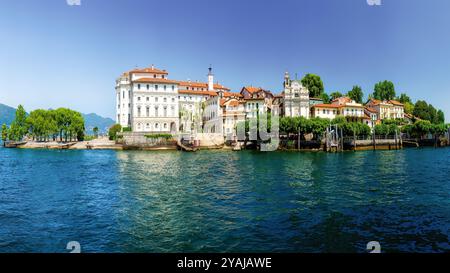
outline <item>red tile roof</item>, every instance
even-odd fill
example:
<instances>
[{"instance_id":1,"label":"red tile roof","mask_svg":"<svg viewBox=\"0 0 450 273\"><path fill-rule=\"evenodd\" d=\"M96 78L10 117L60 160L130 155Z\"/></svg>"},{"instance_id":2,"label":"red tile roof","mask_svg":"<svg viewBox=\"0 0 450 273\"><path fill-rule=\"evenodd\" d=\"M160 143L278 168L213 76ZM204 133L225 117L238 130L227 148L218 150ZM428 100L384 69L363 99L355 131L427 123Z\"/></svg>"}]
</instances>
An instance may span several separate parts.
<instances>
[{"instance_id":1,"label":"red tile roof","mask_svg":"<svg viewBox=\"0 0 450 273\"><path fill-rule=\"evenodd\" d=\"M223 92L223 96L226 97L239 97L239 98L243 97L243 95L239 93L229 92Z\"/></svg>"},{"instance_id":2,"label":"red tile roof","mask_svg":"<svg viewBox=\"0 0 450 273\"><path fill-rule=\"evenodd\" d=\"M181 91L179 88L178 93L181 94L187 94L198 95L213 96L217 96L217 93L213 91L208 91L186 90L182 89Z\"/></svg>"},{"instance_id":3,"label":"red tile roof","mask_svg":"<svg viewBox=\"0 0 450 273\"><path fill-rule=\"evenodd\" d=\"M166 75L169 73L165 70L162 70L154 68L155 67L149 67L151 68L147 68L139 69L137 68L128 72L129 73L145 73L162 74Z\"/></svg>"},{"instance_id":4,"label":"red tile roof","mask_svg":"<svg viewBox=\"0 0 450 273\"><path fill-rule=\"evenodd\" d=\"M311 106L314 108L341 108L342 106L343 105L331 104L318 104Z\"/></svg>"},{"instance_id":5,"label":"red tile roof","mask_svg":"<svg viewBox=\"0 0 450 273\"><path fill-rule=\"evenodd\" d=\"M141 83L159 83L174 84L178 84L179 82L174 80L170 80L161 78L140 78L135 80L132 82Z\"/></svg>"},{"instance_id":6,"label":"red tile roof","mask_svg":"<svg viewBox=\"0 0 450 273\"><path fill-rule=\"evenodd\" d=\"M366 110L369 112L373 113L377 113L377 110L373 108L369 107L366 106L365 109Z\"/></svg>"},{"instance_id":7,"label":"red tile roof","mask_svg":"<svg viewBox=\"0 0 450 273\"><path fill-rule=\"evenodd\" d=\"M396 100L389 100L388 102L394 105L400 106L404 106L405 105L400 102Z\"/></svg>"},{"instance_id":8,"label":"red tile roof","mask_svg":"<svg viewBox=\"0 0 450 273\"><path fill-rule=\"evenodd\" d=\"M250 93L252 94L256 92L263 91L263 89L259 87L247 86L248 87L243 87L241 92L245 90L246 90Z\"/></svg>"},{"instance_id":9,"label":"red tile roof","mask_svg":"<svg viewBox=\"0 0 450 273\"><path fill-rule=\"evenodd\" d=\"M208 83L200 82L194 82L184 81L180 81L180 86L190 87L195 88L204 88L206 91L208 88ZM220 84L216 83L212 85L216 91L218 89L223 90L230 90L230 89Z\"/></svg>"}]
</instances>

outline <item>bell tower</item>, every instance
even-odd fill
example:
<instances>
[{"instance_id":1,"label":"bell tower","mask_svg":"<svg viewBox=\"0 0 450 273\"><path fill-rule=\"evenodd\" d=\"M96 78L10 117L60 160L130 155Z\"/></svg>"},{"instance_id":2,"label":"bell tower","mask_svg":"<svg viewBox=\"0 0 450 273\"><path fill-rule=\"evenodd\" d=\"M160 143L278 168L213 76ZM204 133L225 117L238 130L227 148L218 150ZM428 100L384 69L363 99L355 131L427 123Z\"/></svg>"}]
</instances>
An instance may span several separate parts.
<instances>
[{"instance_id":1,"label":"bell tower","mask_svg":"<svg viewBox=\"0 0 450 273\"><path fill-rule=\"evenodd\" d=\"M286 70L284 77L284 89L288 88L290 84L290 77L288 72Z\"/></svg>"}]
</instances>

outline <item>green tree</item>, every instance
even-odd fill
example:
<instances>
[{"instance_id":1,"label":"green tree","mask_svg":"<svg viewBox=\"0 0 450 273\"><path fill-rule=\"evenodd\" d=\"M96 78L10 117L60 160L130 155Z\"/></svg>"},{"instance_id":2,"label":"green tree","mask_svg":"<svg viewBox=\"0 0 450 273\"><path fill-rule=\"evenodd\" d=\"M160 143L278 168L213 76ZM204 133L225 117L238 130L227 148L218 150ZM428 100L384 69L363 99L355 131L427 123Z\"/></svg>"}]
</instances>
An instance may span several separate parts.
<instances>
[{"instance_id":1,"label":"green tree","mask_svg":"<svg viewBox=\"0 0 450 273\"><path fill-rule=\"evenodd\" d=\"M437 115L437 122L438 124L442 124L445 123L445 115L443 111L442 110L438 110Z\"/></svg>"},{"instance_id":2,"label":"green tree","mask_svg":"<svg viewBox=\"0 0 450 273\"><path fill-rule=\"evenodd\" d=\"M373 96L375 99L382 100L393 100L396 96L394 84L392 82L388 81L384 80L386 81L380 82L375 84Z\"/></svg>"},{"instance_id":3,"label":"green tree","mask_svg":"<svg viewBox=\"0 0 450 273\"><path fill-rule=\"evenodd\" d=\"M343 94L338 91L334 91L336 92L332 92L330 95L332 101L333 100L343 96Z\"/></svg>"},{"instance_id":4,"label":"green tree","mask_svg":"<svg viewBox=\"0 0 450 273\"><path fill-rule=\"evenodd\" d=\"M403 93L400 95L401 96L396 99L403 104L409 103L413 103L412 102L410 98L407 94Z\"/></svg>"},{"instance_id":5,"label":"green tree","mask_svg":"<svg viewBox=\"0 0 450 273\"><path fill-rule=\"evenodd\" d=\"M324 91L324 86L320 76L313 74L306 74L302 80L301 81L302 85L308 89L310 97L321 97L321 96Z\"/></svg>"},{"instance_id":6,"label":"green tree","mask_svg":"<svg viewBox=\"0 0 450 273\"><path fill-rule=\"evenodd\" d=\"M117 138L117 133L121 131L122 130L122 126L120 124L116 124L110 127L108 133L110 141L111 140L116 140Z\"/></svg>"},{"instance_id":7,"label":"green tree","mask_svg":"<svg viewBox=\"0 0 450 273\"><path fill-rule=\"evenodd\" d=\"M330 103L331 101L331 100L328 94L326 93L322 93L320 96L321 100L322 98L323 103Z\"/></svg>"},{"instance_id":8,"label":"green tree","mask_svg":"<svg viewBox=\"0 0 450 273\"><path fill-rule=\"evenodd\" d=\"M417 117L424 120L430 120L430 116L428 104L424 101L422 100L418 100L415 105L413 114Z\"/></svg>"},{"instance_id":9,"label":"green tree","mask_svg":"<svg viewBox=\"0 0 450 273\"><path fill-rule=\"evenodd\" d=\"M14 130L12 130L14 140L18 141L22 140L25 135L27 134L28 130L28 125L26 121L27 115L26 111L22 105L19 105L17 109L15 114L15 118L13 122L14 126Z\"/></svg>"},{"instance_id":10,"label":"green tree","mask_svg":"<svg viewBox=\"0 0 450 273\"><path fill-rule=\"evenodd\" d=\"M4 124L2 125L1 136L3 142L4 142L8 140L8 129L6 124Z\"/></svg>"},{"instance_id":11,"label":"green tree","mask_svg":"<svg viewBox=\"0 0 450 273\"><path fill-rule=\"evenodd\" d=\"M414 111L414 104L410 102L405 102L404 105L404 112L408 114L411 114L412 115Z\"/></svg>"},{"instance_id":12,"label":"green tree","mask_svg":"<svg viewBox=\"0 0 450 273\"><path fill-rule=\"evenodd\" d=\"M97 139L98 137L99 128L98 127L94 127L93 130L94 135Z\"/></svg>"},{"instance_id":13,"label":"green tree","mask_svg":"<svg viewBox=\"0 0 450 273\"><path fill-rule=\"evenodd\" d=\"M347 96L358 103L363 103L363 97L364 95L361 87L356 85L354 86L353 86L352 90L347 93Z\"/></svg>"},{"instance_id":14,"label":"green tree","mask_svg":"<svg viewBox=\"0 0 450 273\"><path fill-rule=\"evenodd\" d=\"M431 132L432 128L432 125L430 121L426 120L418 120L420 121L416 121L414 125L414 130L419 137L422 137L427 134Z\"/></svg>"}]
</instances>

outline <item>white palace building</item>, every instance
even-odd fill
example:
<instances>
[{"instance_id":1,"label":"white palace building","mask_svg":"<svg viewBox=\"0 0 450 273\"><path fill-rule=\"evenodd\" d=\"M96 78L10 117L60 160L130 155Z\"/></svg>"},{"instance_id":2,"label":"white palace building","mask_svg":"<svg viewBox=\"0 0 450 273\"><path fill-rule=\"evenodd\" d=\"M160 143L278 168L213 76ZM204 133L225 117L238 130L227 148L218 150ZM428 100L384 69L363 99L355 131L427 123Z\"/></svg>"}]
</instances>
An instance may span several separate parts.
<instances>
[{"instance_id":1,"label":"white palace building","mask_svg":"<svg viewBox=\"0 0 450 273\"><path fill-rule=\"evenodd\" d=\"M136 69L123 73L116 81L116 122L122 126L131 128L133 132L157 132L176 133L179 131L190 132L195 130L202 126L203 120L203 113L202 104L207 100L213 97L217 97L217 92L229 92L230 89L219 84L213 82L214 77L211 68L209 68L208 81L207 83L189 81L177 81L169 79L167 70L156 69L153 65L148 68Z\"/></svg>"}]
</instances>

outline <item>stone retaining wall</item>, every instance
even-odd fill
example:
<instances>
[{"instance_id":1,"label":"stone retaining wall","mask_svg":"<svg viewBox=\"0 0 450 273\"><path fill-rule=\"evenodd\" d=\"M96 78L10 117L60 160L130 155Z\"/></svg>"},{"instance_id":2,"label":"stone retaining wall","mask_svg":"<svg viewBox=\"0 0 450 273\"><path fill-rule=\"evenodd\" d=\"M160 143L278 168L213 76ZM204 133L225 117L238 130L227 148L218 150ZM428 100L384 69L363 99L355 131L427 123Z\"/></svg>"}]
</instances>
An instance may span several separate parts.
<instances>
[{"instance_id":1,"label":"stone retaining wall","mask_svg":"<svg viewBox=\"0 0 450 273\"><path fill-rule=\"evenodd\" d=\"M175 139L155 138L150 138L145 136L150 134L149 133L133 132L126 132L119 134L122 136L120 142L123 145L124 149L140 149L149 150L153 149L157 150L158 149L177 149L177 143Z\"/></svg>"}]
</instances>

